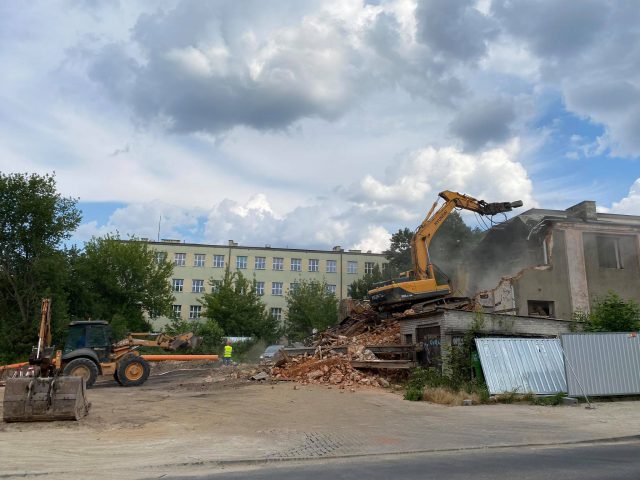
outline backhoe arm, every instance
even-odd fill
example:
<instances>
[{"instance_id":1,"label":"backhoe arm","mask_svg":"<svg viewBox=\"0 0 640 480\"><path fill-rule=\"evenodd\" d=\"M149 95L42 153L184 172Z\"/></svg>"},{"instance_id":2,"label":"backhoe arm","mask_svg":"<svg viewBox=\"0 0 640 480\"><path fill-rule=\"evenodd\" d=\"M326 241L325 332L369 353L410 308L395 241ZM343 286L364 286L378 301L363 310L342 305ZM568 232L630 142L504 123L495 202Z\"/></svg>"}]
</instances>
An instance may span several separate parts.
<instances>
[{"instance_id":1,"label":"backhoe arm","mask_svg":"<svg viewBox=\"0 0 640 480\"><path fill-rule=\"evenodd\" d=\"M130 346L159 347L167 351L174 351L187 348L195 348L202 343L202 338L194 335L191 331L187 333L181 334L175 336L171 336L164 333L157 334L149 333L129 333L127 339L120 343L126 342Z\"/></svg>"},{"instance_id":2,"label":"backhoe arm","mask_svg":"<svg viewBox=\"0 0 640 480\"><path fill-rule=\"evenodd\" d=\"M493 215L510 211L514 208L522 206L522 201L490 203L452 191L443 191L438 194L446 202L435 212L438 201L434 203L424 220L416 230L412 239L411 249L414 269L414 276L418 279L434 278L433 266L430 261L428 250L430 243L434 235L455 208L469 210L484 215Z\"/></svg>"}]
</instances>

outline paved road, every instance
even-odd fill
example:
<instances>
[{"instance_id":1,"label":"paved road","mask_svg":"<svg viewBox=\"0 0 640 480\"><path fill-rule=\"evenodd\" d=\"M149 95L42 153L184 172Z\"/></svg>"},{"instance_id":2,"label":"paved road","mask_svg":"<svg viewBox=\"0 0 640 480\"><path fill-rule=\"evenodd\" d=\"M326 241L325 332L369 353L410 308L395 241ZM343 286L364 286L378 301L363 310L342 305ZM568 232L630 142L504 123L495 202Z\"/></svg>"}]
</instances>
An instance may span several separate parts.
<instances>
[{"instance_id":1,"label":"paved road","mask_svg":"<svg viewBox=\"0 0 640 480\"><path fill-rule=\"evenodd\" d=\"M223 472L185 477L162 476L162 478L207 479L217 480L230 479L275 479L279 480L352 479L364 480L401 479L433 479L456 480L468 479L489 480L499 479L518 480L548 479L557 480L604 480L631 479L636 480L640 478L640 441L626 443L577 445L548 448L516 448L481 450L379 457L364 457L348 460L325 460L321 462L261 466L256 469L230 472Z\"/></svg>"}]
</instances>

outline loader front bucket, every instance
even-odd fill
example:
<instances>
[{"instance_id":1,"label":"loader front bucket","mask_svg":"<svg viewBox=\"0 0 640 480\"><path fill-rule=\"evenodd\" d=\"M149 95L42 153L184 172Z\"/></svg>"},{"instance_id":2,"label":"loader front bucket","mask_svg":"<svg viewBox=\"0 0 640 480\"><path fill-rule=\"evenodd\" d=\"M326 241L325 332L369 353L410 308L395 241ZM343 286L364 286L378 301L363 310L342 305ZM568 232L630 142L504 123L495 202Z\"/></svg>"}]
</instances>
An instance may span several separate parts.
<instances>
[{"instance_id":1,"label":"loader front bucket","mask_svg":"<svg viewBox=\"0 0 640 480\"><path fill-rule=\"evenodd\" d=\"M5 422L20 422L70 420L78 420L86 415L90 407L90 403L86 399L84 378L72 376L60 376L56 377L23 377L7 379L4 396L3 409L3 418Z\"/></svg>"}]
</instances>

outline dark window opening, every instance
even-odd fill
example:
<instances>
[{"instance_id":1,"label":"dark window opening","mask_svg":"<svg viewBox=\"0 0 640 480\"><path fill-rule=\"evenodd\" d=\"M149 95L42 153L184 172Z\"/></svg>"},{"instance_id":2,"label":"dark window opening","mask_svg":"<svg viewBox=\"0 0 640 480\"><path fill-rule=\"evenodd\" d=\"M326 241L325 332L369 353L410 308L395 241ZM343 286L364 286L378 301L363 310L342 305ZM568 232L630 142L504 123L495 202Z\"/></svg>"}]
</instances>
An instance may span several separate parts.
<instances>
[{"instance_id":1,"label":"dark window opening","mask_svg":"<svg viewBox=\"0 0 640 480\"><path fill-rule=\"evenodd\" d=\"M538 301L528 300L528 315L531 316L550 317L554 317L554 301Z\"/></svg>"},{"instance_id":2,"label":"dark window opening","mask_svg":"<svg viewBox=\"0 0 640 480\"><path fill-rule=\"evenodd\" d=\"M597 243L599 266L602 268L609 268L622 269L623 267L621 258L619 238L608 236L597 237Z\"/></svg>"},{"instance_id":3,"label":"dark window opening","mask_svg":"<svg viewBox=\"0 0 640 480\"><path fill-rule=\"evenodd\" d=\"M405 334L405 344L412 344L413 342L413 335L411 334Z\"/></svg>"}]
</instances>

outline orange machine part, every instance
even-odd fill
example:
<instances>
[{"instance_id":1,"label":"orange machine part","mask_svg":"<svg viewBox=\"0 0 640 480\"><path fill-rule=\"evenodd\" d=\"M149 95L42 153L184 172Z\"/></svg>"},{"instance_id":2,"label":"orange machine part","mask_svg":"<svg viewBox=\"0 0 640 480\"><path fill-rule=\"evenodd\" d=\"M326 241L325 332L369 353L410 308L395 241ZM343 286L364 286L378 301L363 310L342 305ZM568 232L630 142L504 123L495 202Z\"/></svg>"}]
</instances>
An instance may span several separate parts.
<instances>
[{"instance_id":1,"label":"orange machine part","mask_svg":"<svg viewBox=\"0 0 640 480\"><path fill-rule=\"evenodd\" d=\"M27 362L21 362L23 363L18 363L0 366L0 371L8 369L15 369L30 364Z\"/></svg>"},{"instance_id":2,"label":"orange machine part","mask_svg":"<svg viewBox=\"0 0 640 480\"><path fill-rule=\"evenodd\" d=\"M154 362L157 361L180 361L203 360L207 360L216 361L219 359L218 355L173 355L169 354L167 355L141 355L141 357L148 361Z\"/></svg>"}]
</instances>

